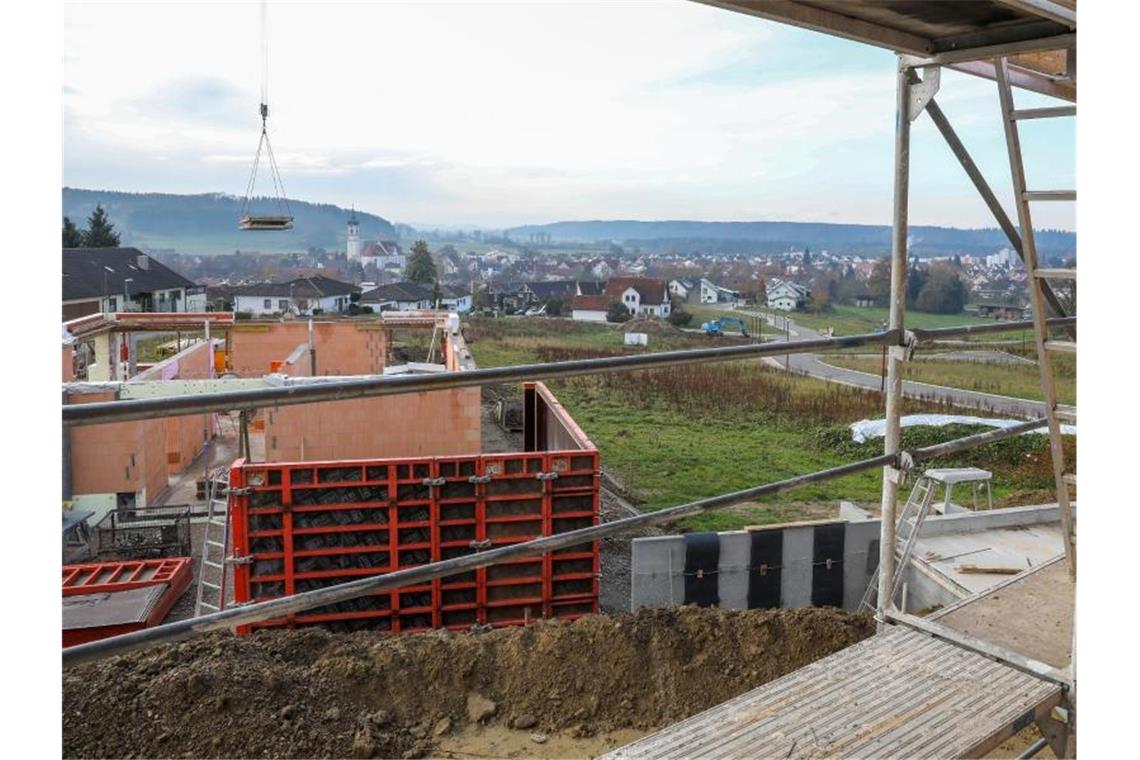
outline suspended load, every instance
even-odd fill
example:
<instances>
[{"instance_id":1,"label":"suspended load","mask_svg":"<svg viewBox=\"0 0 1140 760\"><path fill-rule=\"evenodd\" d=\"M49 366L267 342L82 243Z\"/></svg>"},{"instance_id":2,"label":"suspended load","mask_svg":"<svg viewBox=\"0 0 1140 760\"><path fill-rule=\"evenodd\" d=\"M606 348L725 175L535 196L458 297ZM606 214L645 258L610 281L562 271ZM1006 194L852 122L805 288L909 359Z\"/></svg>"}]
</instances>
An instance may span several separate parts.
<instances>
[{"instance_id":1,"label":"suspended load","mask_svg":"<svg viewBox=\"0 0 1140 760\"><path fill-rule=\"evenodd\" d=\"M267 121L269 113L268 98L268 45L266 21L266 2L262 1L262 81L260 111L262 122L262 129L239 219L239 229L249 231L269 231L288 230L293 228L293 217L285 193L284 187L271 145L267 128ZM267 159L273 183L274 198L277 214L271 215L252 213L251 206L256 181L263 153Z\"/></svg>"}]
</instances>

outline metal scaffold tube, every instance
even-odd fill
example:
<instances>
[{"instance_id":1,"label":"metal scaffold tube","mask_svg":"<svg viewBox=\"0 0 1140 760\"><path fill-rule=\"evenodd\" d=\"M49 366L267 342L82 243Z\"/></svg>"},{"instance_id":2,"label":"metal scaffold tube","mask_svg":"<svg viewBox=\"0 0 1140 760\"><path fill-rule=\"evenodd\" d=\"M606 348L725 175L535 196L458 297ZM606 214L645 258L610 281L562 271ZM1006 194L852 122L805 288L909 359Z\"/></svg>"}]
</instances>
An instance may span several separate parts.
<instances>
[{"instance_id":1,"label":"metal scaffold tube","mask_svg":"<svg viewBox=\"0 0 1140 760\"><path fill-rule=\"evenodd\" d=\"M661 368L701 363L738 360L870 345L898 345L901 339L901 332L889 331L839 337L651 353L422 375L359 378L316 382L311 384L226 391L180 396L66 405L61 410L65 427L181 416L209 412L254 411L260 408L496 384ZM1022 320L936 329L911 331L919 343L928 340L958 336L1005 332L1033 328L1032 320ZM1075 317L1049 321L1055 325L1075 324Z\"/></svg>"},{"instance_id":2,"label":"metal scaffold tube","mask_svg":"<svg viewBox=\"0 0 1140 760\"><path fill-rule=\"evenodd\" d=\"M897 336L904 336L906 298L909 173L911 94L910 70L902 66L900 61L897 76L894 191L891 258L891 285L888 329ZM879 577L876 614L880 626L885 624L885 612L892 604L892 584L895 573L895 512L900 476L896 462L883 466L881 510ZM905 348L899 339L889 346L887 367L884 454L896 454L899 450L901 439L901 404L903 396L903 364Z\"/></svg>"},{"instance_id":3,"label":"metal scaffold tube","mask_svg":"<svg viewBox=\"0 0 1140 760\"><path fill-rule=\"evenodd\" d=\"M899 462L900 456L884 454L871 458L751 488L698 500L674 507L460 557L364 578L325 588L243 606L63 649L63 666L71 666L160 644L184 640L200 634L261 622L374 593L415 585L516 559L577 545L733 505L742 501L762 498L810 484L835 479ZM917 462L1013 436L1041 427L1047 421L1038 419L1004 429L992 431L918 449L900 458Z\"/></svg>"}]
</instances>

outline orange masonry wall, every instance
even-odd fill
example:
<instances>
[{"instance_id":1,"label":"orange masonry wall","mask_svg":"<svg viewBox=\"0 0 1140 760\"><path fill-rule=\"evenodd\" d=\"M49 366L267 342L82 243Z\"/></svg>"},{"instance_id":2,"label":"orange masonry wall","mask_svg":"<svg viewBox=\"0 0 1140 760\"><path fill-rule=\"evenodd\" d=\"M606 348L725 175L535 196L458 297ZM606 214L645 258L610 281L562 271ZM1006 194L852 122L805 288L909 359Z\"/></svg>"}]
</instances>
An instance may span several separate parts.
<instances>
[{"instance_id":1,"label":"orange masonry wall","mask_svg":"<svg viewBox=\"0 0 1140 760\"><path fill-rule=\"evenodd\" d=\"M68 433L71 438L72 489L75 494L136 492L145 488L147 499L152 499L167 486L165 431L165 420L149 420L69 428ZM113 394L108 392L71 396L68 403L85 403L113 400Z\"/></svg>"},{"instance_id":2,"label":"orange masonry wall","mask_svg":"<svg viewBox=\"0 0 1140 760\"><path fill-rule=\"evenodd\" d=\"M384 330L376 323L330 322L314 322L313 337L316 350L318 375L380 374L383 370L387 349L387 341ZM231 330L231 363L233 372L243 377L260 377L270 372L270 363L285 360L299 345L308 343L308 326L305 320L281 323L268 323L235 324Z\"/></svg>"},{"instance_id":3,"label":"orange masonry wall","mask_svg":"<svg viewBox=\"0 0 1140 760\"><path fill-rule=\"evenodd\" d=\"M403 395L289 406L264 411L266 461L272 462L479 454L481 447L480 388L466 388Z\"/></svg>"}]
</instances>

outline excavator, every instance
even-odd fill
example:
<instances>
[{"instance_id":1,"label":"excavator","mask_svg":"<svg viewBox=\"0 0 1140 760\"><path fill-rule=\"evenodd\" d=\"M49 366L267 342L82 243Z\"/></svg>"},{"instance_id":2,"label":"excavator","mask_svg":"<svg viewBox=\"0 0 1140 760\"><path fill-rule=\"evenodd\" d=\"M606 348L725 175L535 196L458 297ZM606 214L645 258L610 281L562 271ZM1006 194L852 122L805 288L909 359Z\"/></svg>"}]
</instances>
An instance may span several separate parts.
<instances>
[{"instance_id":1,"label":"excavator","mask_svg":"<svg viewBox=\"0 0 1140 760\"><path fill-rule=\"evenodd\" d=\"M712 321L703 323L701 328L707 336L714 337L723 336L725 327L736 327L744 338L750 337L744 321L738 318L728 317L722 317Z\"/></svg>"}]
</instances>

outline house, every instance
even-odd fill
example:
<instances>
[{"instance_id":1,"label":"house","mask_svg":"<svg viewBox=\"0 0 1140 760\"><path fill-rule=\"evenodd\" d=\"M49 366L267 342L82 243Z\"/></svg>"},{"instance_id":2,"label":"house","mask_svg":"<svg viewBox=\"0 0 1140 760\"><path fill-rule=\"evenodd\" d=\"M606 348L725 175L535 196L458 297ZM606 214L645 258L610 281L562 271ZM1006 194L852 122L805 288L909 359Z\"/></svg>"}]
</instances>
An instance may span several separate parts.
<instances>
[{"instance_id":1,"label":"house","mask_svg":"<svg viewBox=\"0 0 1140 760\"><path fill-rule=\"evenodd\" d=\"M706 278L673 279L669 284L670 293L686 303L712 304L719 303L735 303L739 298L738 292L717 285Z\"/></svg>"},{"instance_id":2,"label":"house","mask_svg":"<svg viewBox=\"0 0 1140 760\"><path fill-rule=\"evenodd\" d=\"M201 312L207 310L205 289L136 248L63 248L62 253L62 317L64 321L95 313L138 311L149 312Z\"/></svg>"},{"instance_id":3,"label":"house","mask_svg":"<svg viewBox=\"0 0 1140 760\"><path fill-rule=\"evenodd\" d=\"M318 275L298 278L286 282L246 285L234 289L232 298L235 311L259 316L289 313L298 316L309 316L321 313L342 313L348 311L352 293L360 291L355 285Z\"/></svg>"},{"instance_id":4,"label":"house","mask_svg":"<svg viewBox=\"0 0 1140 760\"><path fill-rule=\"evenodd\" d=\"M521 282L509 282L499 285L490 285L489 294L492 300L493 307L498 310L509 314L525 310L531 302L532 292L526 289L526 284Z\"/></svg>"},{"instance_id":5,"label":"house","mask_svg":"<svg viewBox=\"0 0 1140 760\"><path fill-rule=\"evenodd\" d=\"M367 244L360 256L361 264L365 266L373 265L380 269L392 268L402 270L406 267L406 257L398 244L394 241L375 241Z\"/></svg>"},{"instance_id":6,"label":"house","mask_svg":"<svg viewBox=\"0 0 1140 760\"><path fill-rule=\"evenodd\" d=\"M623 304L632 316L645 316L668 317L671 310L671 302L666 281L660 278L616 277L609 280L604 291L604 296L608 302L616 301Z\"/></svg>"},{"instance_id":7,"label":"house","mask_svg":"<svg viewBox=\"0 0 1140 760\"><path fill-rule=\"evenodd\" d=\"M875 302L875 298L868 294L855 295L854 302L855 306L861 308L870 308L874 306Z\"/></svg>"},{"instance_id":8,"label":"house","mask_svg":"<svg viewBox=\"0 0 1140 760\"><path fill-rule=\"evenodd\" d=\"M576 291L575 295L580 296L599 296L604 294L605 282L597 281L576 281Z\"/></svg>"},{"instance_id":9,"label":"house","mask_svg":"<svg viewBox=\"0 0 1140 760\"><path fill-rule=\"evenodd\" d=\"M473 302L472 294L469 290L459 287L451 285L445 285L441 287L443 296L439 305L440 308L447 311L457 313L465 313L471 310Z\"/></svg>"},{"instance_id":10,"label":"house","mask_svg":"<svg viewBox=\"0 0 1140 760\"><path fill-rule=\"evenodd\" d=\"M597 322L605 322L610 301L606 295L578 295L573 298L571 306L571 316L573 320Z\"/></svg>"},{"instance_id":11,"label":"house","mask_svg":"<svg viewBox=\"0 0 1140 760\"><path fill-rule=\"evenodd\" d=\"M768 308L789 311L805 307L811 296L810 288L792 281L773 278L768 283L766 288Z\"/></svg>"},{"instance_id":12,"label":"house","mask_svg":"<svg viewBox=\"0 0 1140 760\"><path fill-rule=\"evenodd\" d=\"M377 311L409 311L429 309L433 308L432 301L432 291L419 284L410 282L402 282L382 285L361 295L360 304L373 307Z\"/></svg>"}]
</instances>

